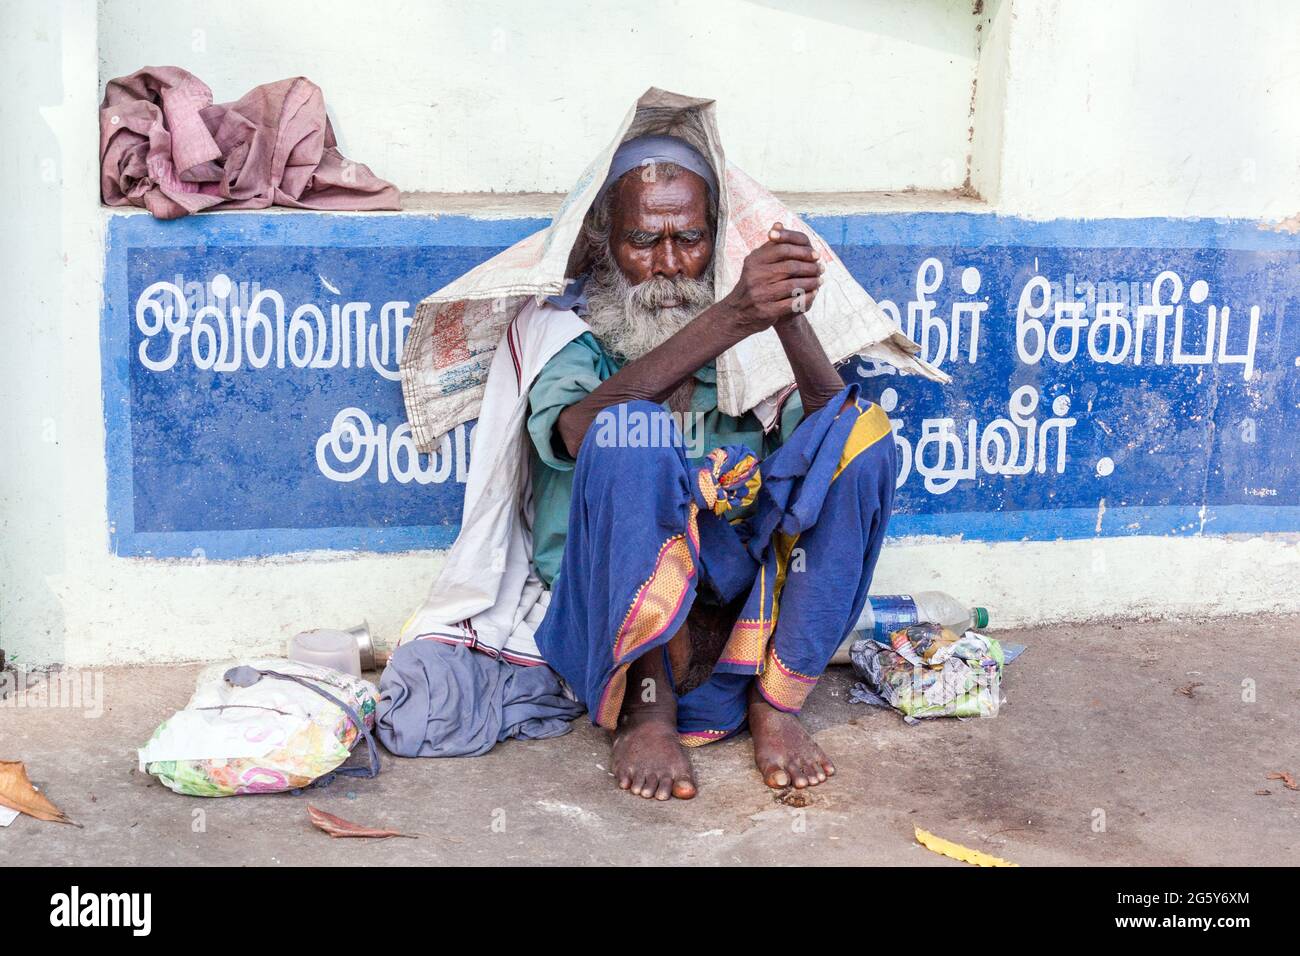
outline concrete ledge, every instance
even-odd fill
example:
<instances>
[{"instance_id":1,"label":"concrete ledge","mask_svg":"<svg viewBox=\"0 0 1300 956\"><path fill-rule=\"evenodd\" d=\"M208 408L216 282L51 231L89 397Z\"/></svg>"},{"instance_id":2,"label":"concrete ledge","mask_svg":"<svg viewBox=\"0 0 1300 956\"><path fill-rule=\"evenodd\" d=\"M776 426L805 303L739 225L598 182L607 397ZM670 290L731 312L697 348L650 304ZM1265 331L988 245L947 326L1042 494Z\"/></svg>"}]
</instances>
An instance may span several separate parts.
<instances>
[{"instance_id":1,"label":"concrete ledge","mask_svg":"<svg viewBox=\"0 0 1300 956\"><path fill-rule=\"evenodd\" d=\"M412 192L401 194L402 209L398 211L344 212L301 210L278 206L262 210L215 210L198 214L204 217L239 213L263 215L308 214L339 217L452 215L486 219L551 218L565 197L565 193L457 193ZM883 192L779 192L774 194L793 209L805 215L847 215L872 213L939 212L993 212L981 199L955 191L910 190ZM100 207L110 215L149 215L139 207Z\"/></svg>"}]
</instances>

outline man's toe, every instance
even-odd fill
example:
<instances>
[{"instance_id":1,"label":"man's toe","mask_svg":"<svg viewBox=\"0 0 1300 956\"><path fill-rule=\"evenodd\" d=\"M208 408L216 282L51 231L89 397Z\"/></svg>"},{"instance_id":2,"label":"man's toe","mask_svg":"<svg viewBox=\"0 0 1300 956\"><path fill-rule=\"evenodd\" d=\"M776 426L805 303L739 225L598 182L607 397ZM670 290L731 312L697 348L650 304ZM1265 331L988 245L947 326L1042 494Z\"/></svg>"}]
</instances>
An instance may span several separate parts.
<instances>
[{"instance_id":1,"label":"man's toe","mask_svg":"<svg viewBox=\"0 0 1300 956\"><path fill-rule=\"evenodd\" d=\"M673 784L671 792L673 796L679 799L692 799L697 793L696 786L693 780L688 777L683 777L675 780Z\"/></svg>"},{"instance_id":2,"label":"man's toe","mask_svg":"<svg viewBox=\"0 0 1300 956\"><path fill-rule=\"evenodd\" d=\"M790 785L790 777L785 768L779 765L771 765L764 773L765 782L769 787L778 788L786 787Z\"/></svg>"}]
</instances>

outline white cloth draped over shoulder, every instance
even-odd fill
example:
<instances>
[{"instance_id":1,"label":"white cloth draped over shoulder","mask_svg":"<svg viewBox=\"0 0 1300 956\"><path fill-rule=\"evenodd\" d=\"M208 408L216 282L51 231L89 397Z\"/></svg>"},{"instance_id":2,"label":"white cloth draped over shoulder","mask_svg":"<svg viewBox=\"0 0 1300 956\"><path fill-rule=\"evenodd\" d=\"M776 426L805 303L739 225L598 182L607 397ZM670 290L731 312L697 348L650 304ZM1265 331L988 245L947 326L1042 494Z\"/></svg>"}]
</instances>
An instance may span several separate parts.
<instances>
[{"instance_id":1,"label":"white cloth draped over shoulder","mask_svg":"<svg viewBox=\"0 0 1300 956\"><path fill-rule=\"evenodd\" d=\"M541 621L550 595L532 569L530 480L527 441L528 391L543 367L559 351L590 328L576 313L529 301L511 321L494 356L481 401L473 437L460 534L448 552L442 572L435 580L424 604L405 625L399 642L423 638L466 644L516 663L535 664L542 662L533 635Z\"/></svg>"}]
</instances>

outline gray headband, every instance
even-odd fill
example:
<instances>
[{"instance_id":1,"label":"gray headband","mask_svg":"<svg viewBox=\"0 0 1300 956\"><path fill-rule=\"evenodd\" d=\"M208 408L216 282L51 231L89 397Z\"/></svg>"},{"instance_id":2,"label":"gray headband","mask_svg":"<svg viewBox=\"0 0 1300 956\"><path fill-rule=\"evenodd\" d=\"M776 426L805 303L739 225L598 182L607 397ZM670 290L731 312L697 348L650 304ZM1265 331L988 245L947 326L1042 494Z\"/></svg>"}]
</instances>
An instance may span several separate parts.
<instances>
[{"instance_id":1,"label":"gray headband","mask_svg":"<svg viewBox=\"0 0 1300 956\"><path fill-rule=\"evenodd\" d=\"M709 163L696 149L680 138L667 135L646 135L624 142L615 153L607 176L597 196L598 203L612 186L625 174L643 165L662 162L675 164L700 176L707 184L711 199L717 201L718 185L716 175Z\"/></svg>"}]
</instances>

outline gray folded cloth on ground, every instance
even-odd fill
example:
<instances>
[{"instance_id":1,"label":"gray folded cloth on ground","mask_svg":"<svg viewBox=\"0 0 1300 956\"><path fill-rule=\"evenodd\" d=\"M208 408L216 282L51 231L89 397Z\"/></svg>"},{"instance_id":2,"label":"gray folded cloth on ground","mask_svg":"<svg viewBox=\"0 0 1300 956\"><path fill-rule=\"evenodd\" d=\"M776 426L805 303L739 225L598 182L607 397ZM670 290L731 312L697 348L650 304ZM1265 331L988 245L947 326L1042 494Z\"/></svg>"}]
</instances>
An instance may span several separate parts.
<instances>
[{"instance_id":1,"label":"gray folded cloth on ground","mask_svg":"<svg viewBox=\"0 0 1300 956\"><path fill-rule=\"evenodd\" d=\"M461 645L450 645L431 640L419 640L398 646L379 680L380 699L376 717L376 734L387 749L400 756L476 756L487 752L498 742L509 738L540 739L563 735L570 730L570 722L584 711L583 706L565 695L560 679L549 667L515 665Z\"/></svg>"}]
</instances>

